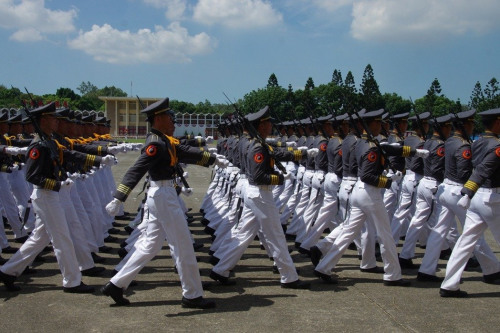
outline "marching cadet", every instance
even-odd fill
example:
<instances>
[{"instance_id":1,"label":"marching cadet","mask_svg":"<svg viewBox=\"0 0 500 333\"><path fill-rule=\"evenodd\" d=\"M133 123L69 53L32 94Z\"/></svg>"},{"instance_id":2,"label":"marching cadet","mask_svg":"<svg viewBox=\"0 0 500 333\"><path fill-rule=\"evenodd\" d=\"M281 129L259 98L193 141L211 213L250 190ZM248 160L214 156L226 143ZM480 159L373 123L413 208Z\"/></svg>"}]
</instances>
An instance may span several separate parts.
<instances>
[{"instance_id":1,"label":"marching cadet","mask_svg":"<svg viewBox=\"0 0 500 333\"><path fill-rule=\"evenodd\" d=\"M427 228L434 226L436 222L436 216L437 206L441 204L436 201L435 195L439 185L444 181L445 159L445 152L444 141L450 136L452 128L451 115L448 114L434 119L433 123L434 131L433 136L424 143L423 148L431 153L424 160L424 172L417 188L416 209L408 229L403 247L399 256L399 259L401 267L411 269L418 268L418 265L413 263L412 258L414 257L416 242L422 232L428 233Z\"/></svg>"},{"instance_id":2,"label":"marching cadet","mask_svg":"<svg viewBox=\"0 0 500 333\"><path fill-rule=\"evenodd\" d=\"M133 166L128 170L114 195L114 199L106 206L107 212L112 216L117 214L122 204L147 171L150 178L150 185L147 196L148 218L147 233L135 243L135 251L131 252L130 256L125 264L119 271L101 290L104 295L109 296L119 305L129 305L129 300L123 297L123 292L143 267L160 251L165 240L169 243L172 256L176 264L182 287L183 296L181 303L183 307L207 309L215 307L215 302L204 299L200 275L185 215L179 204L176 191L173 186L176 174L176 162L187 162L205 166L215 163L222 167L227 166L227 161L222 157L185 146L179 144L178 140L172 137L175 129L175 114L169 107L169 99L165 98L143 109L141 113L146 115L151 125L151 130L147 137L145 147L141 150L141 154Z\"/></svg>"},{"instance_id":3,"label":"marching cadet","mask_svg":"<svg viewBox=\"0 0 500 333\"><path fill-rule=\"evenodd\" d=\"M476 244L485 231L489 227L496 241L500 245L500 138L500 109L493 109L479 113L486 131L480 138L471 145L473 172L460 191L461 197L456 204L460 207L467 210L463 231L456 244L448 261L445 278L441 285L440 292L440 297L468 297L467 292L460 290L460 280L465 267L475 248ZM498 263L495 267L489 267L488 271L483 271L483 281L487 283L497 283L500 279L500 267Z\"/></svg>"},{"instance_id":4,"label":"marching cadet","mask_svg":"<svg viewBox=\"0 0 500 333\"><path fill-rule=\"evenodd\" d=\"M368 139L366 132L358 142L354 152L358 167L358 180L354 186L351 198L351 211L348 220L343 227L342 233L336 238L332 247L319 262L314 271L315 275L325 282L334 284L338 281L331 276L331 272L344 252L365 223L373 223L379 239L382 258L384 262L384 286L410 286L409 282L402 279L401 270L398 260L396 247L390 231L389 217L383 205L381 188L389 188L392 182L402 177L401 172L395 172L390 179L382 174L384 169L384 155L398 155L407 156L416 154L423 155L429 152L422 150L412 150L408 147L397 147L386 145L382 147ZM367 122L367 129L371 135L376 136L380 133L383 109L375 111L368 112L360 116Z\"/></svg>"},{"instance_id":5,"label":"marching cadet","mask_svg":"<svg viewBox=\"0 0 500 333\"><path fill-rule=\"evenodd\" d=\"M229 272L237 263L246 249L253 240L259 231L263 237L262 242L269 250L281 275L281 288L305 289L309 288L309 284L299 280L296 269L288 251L286 240L279 219L279 214L272 195L272 187L283 183L286 178L292 177L288 173L284 175L274 170L274 160L271 147L262 141L255 138L249 146L247 156L247 171L248 187L245 192L243 212L238 227L233 229L230 235L213 255L218 259L209 276L223 285L231 285L236 283L229 279ZM263 140L271 133L272 127L268 106L255 113L247 115L247 119ZM303 159L305 152L296 151L296 152L283 152L283 159ZM318 153L313 148L311 155Z\"/></svg>"},{"instance_id":6,"label":"marching cadet","mask_svg":"<svg viewBox=\"0 0 500 333\"><path fill-rule=\"evenodd\" d=\"M99 166L103 159L93 155L88 155L61 149L50 137L57 128L58 120L55 116L55 102L32 110L31 114L36 117L42 132L29 146L26 161L26 180L34 185L34 190L32 196L33 209L36 216L35 228L28 239L0 270L0 279L5 285L8 291L17 291L21 288L14 284L15 280L45 247L51 242L63 277L63 291L71 293L92 293L95 288L85 285L81 280L81 274L64 211L59 190L73 186L73 182L60 167L64 160L69 160L89 166Z\"/></svg>"},{"instance_id":7,"label":"marching cadet","mask_svg":"<svg viewBox=\"0 0 500 333\"><path fill-rule=\"evenodd\" d=\"M438 188L436 197L440 204L437 208L437 222L430 231L424 256L417 277L418 281L442 282L442 278L436 276L436 270L441 251L447 241L451 247L455 244L458 237L450 239L450 230L456 230L456 217L463 227L465 220L466 210L456 204L461 197L460 191L472 173L472 159L470 137L473 131L475 110L471 110L458 113L453 117L454 133L445 142L445 168L444 181ZM484 274L486 275L498 272L498 260L482 236L475 246L474 252Z\"/></svg>"},{"instance_id":8,"label":"marching cadet","mask_svg":"<svg viewBox=\"0 0 500 333\"><path fill-rule=\"evenodd\" d=\"M401 185L399 196L398 205L391 220L391 230L396 244L398 244L401 236L405 236L407 231L410 218L415 209L416 195L416 189L423 175L423 158L416 156L408 156L405 161L406 173L403 178ZM412 130L404 140L404 145L414 149L422 149L429 127L428 119L430 116L430 112L424 112L417 117L416 115L408 118L412 126Z\"/></svg>"}]
</instances>

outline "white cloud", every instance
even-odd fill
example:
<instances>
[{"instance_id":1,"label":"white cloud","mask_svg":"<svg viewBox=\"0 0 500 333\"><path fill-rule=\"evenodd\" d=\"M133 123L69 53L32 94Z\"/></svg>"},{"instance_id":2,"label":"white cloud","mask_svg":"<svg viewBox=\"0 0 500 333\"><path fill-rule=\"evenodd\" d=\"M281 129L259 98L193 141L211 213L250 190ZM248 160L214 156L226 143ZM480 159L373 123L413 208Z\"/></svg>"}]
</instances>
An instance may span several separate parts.
<instances>
[{"instance_id":1,"label":"white cloud","mask_svg":"<svg viewBox=\"0 0 500 333\"><path fill-rule=\"evenodd\" d=\"M462 35L466 33L475 33L480 34L488 32L499 26L498 13L500 13L500 2L496 0L477 0L473 1L467 0L379 0L355 0L353 7L353 20L351 26L351 33L354 38L361 40L390 41L404 41L408 42L438 40L451 36Z\"/></svg>"},{"instance_id":2,"label":"white cloud","mask_svg":"<svg viewBox=\"0 0 500 333\"><path fill-rule=\"evenodd\" d=\"M116 64L155 63L183 63L192 61L190 57L211 52L215 46L216 42L210 36L205 33L200 33L191 37L187 30L181 26L177 21L171 24L166 28L159 26L155 26L155 32L148 29L141 29L137 33L133 33L127 30L121 32L107 24L101 26L93 25L91 31L84 32L80 32L77 38L68 42L70 48L81 50L90 55L98 61Z\"/></svg>"},{"instance_id":3,"label":"white cloud","mask_svg":"<svg viewBox=\"0 0 500 333\"><path fill-rule=\"evenodd\" d=\"M273 8L270 2L263 0L199 0L193 10L193 19L198 22L209 25L213 25L220 24L232 28L251 28L267 26L271 26L283 21L283 16Z\"/></svg>"},{"instance_id":4,"label":"white cloud","mask_svg":"<svg viewBox=\"0 0 500 333\"><path fill-rule=\"evenodd\" d=\"M73 21L77 14L75 8L67 11L59 10L52 10L45 8L45 0L23 0L19 1L11 0L0 0L0 27L13 30L16 30L10 38L21 42L34 41L38 41L44 39L46 34L61 34L71 32L75 30Z\"/></svg>"},{"instance_id":5,"label":"white cloud","mask_svg":"<svg viewBox=\"0 0 500 333\"><path fill-rule=\"evenodd\" d=\"M329 12L334 12L343 7L350 5L355 1L353 0L312 0L312 3L316 6L320 8L321 10L325 10Z\"/></svg>"},{"instance_id":6,"label":"white cloud","mask_svg":"<svg viewBox=\"0 0 500 333\"><path fill-rule=\"evenodd\" d=\"M156 8L166 9L165 15L168 20L177 21L183 18L185 12L187 8L187 0L142 0L146 3Z\"/></svg>"}]
</instances>

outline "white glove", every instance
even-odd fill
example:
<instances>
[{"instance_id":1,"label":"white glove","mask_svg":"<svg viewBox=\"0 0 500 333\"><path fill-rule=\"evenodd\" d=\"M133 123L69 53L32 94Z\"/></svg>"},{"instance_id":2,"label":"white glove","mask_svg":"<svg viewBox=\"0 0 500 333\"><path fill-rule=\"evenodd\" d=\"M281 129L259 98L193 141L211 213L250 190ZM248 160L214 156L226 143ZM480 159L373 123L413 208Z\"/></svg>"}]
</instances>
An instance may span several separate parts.
<instances>
[{"instance_id":1,"label":"white glove","mask_svg":"<svg viewBox=\"0 0 500 333\"><path fill-rule=\"evenodd\" d=\"M468 195L463 195L461 199L457 202L457 206L462 208L466 210L470 207L471 199Z\"/></svg>"},{"instance_id":2,"label":"white glove","mask_svg":"<svg viewBox=\"0 0 500 333\"><path fill-rule=\"evenodd\" d=\"M391 174L391 178L393 182L397 182L401 180L403 178L403 174L399 171L395 171L397 172L392 175Z\"/></svg>"},{"instance_id":3,"label":"white glove","mask_svg":"<svg viewBox=\"0 0 500 333\"><path fill-rule=\"evenodd\" d=\"M207 136L205 139L206 144L210 144L213 143L214 139L213 136Z\"/></svg>"},{"instance_id":4,"label":"white glove","mask_svg":"<svg viewBox=\"0 0 500 333\"><path fill-rule=\"evenodd\" d=\"M105 208L107 212L110 216L116 216L119 212L122 205L122 203L119 199L115 198L112 201L107 204Z\"/></svg>"},{"instance_id":5,"label":"white glove","mask_svg":"<svg viewBox=\"0 0 500 333\"><path fill-rule=\"evenodd\" d=\"M308 148L307 146L300 146L302 147L298 147L297 150L305 151L309 149Z\"/></svg>"},{"instance_id":6,"label":"white glove","mask_svg":"<svg viewBox=\"0 0 500 333\"><path fill-rule=\"evenodd\" d=\"M193 138L197 140L202 139L202 136L196 136Z\"/></svg>"},{"instance_id":7,"label":"white glove","mask_svg":"<svg viewBox=\"0 0 500 333\"><path fill-rule=\"evenodd\" d=\"M61 189L64 188L68 189L72 187L74 183L70 178L65 179L67 180L61 181Z\"/></svg>"},{"instance_id":8,"label":"white glove","mask_svg":"<svg viewBox=\"0 0 500 333\"><path fill-rule=\"evenodd\" d=\"M314 157L319 153L319 149L317 148L312 148L307 151L308 158L309 157Z\"/></svg>"},{"instance_id":9,"label":"white glove","mask_svg":"<svg viewBox=\"0 0 500 333\"><path fill-rule=\"evenodd\" d=\"M266 137L265 142L272 145L276 144L276 139L274 138L267 138Z\"/></svg>"},{"instance_id":10,"label":"white glove","mask_svg":"<svg viewBox=\"0 0 500 333\"><path fill-rule=\"evenodd\" d=\"M107 155L103 157L101 161L102 164L109 166L115 165L117 163L115 157L111 155Z\"/></svg>"},{"instance_id":11,"label":"white glove","mask_svg":"<svg viewBox=\"0 0 500 333\"><path fill-rule=\"evenodd\" d=\"M124 147L116 145L118 146L109 146L107 149L109 153L114 154L121 152L123 152L123 148Z\"/></svg>"},{"instance_id":12,"label":"white glove","mask_svg":"<svg viewBox=\"0 0 500 333\"><path fill-rule=\"evenodd\" d=\"M183 171L183 176L186 180L189 176L189 173L185 171L184 173Z\"/></svg>"},{"instance_id":13,"label":"white glove","mask_svg":"<svg viewBox=\"0 0 500 333\"><path fill-rule=\"evenodd\" d=\"M285 173L287 174L283 174L284 178L284 181L293 179L294 178L292 173L290 172Z\"/></svg>"},{"instance_id":14,"label":"white glove","mask_svg":"<svg viewBox=\"0 0 500 333\"><path fill-rule=\"evenodd\" d=\"M138 150L142 149L143 145L142 143L136 143L134 144L133 145L133 150Z\"/></svg>"},{"instance_id":15,"label":"white glove","mask_svg":"<svg viewBox=\"0 0 500 333\"><path fill-rule=\"evenodd\" d=\"M387 169L384 169L382 173L382 176L387 176L388 172Z\"/></svg>"},{"instance_id":16,"label":"white glove","mask_svg":"<svg viewBox=\"0 0 500 333\"><path fill-rule=\"evenodd\" d=\"M213 147L212 147L207 150L211 153L212 153L216 154L217 152L217 148Z\"/></svg>"},{"instance_id":17,"label":"white glove","mask_svg":"<svg viewBox=\"0 0 500 333\"><path fill-rule=\"evenodd\" d=\"M17 147L13 147L9 146L10 147L5 147L4 150L5 153L11 155L16 155L21 154L21 148Z\"/></svg>"},{"instance_id":18,"label":"white glove","mask_svg":"<svg viewBox=\"0 0 500 333\"><path fill-rule=\"evenodd\" d=\"M399 144L401 143L396 142L392 143L388 143L387 141L384 141L380 142L380 145L388 145L398 147L402 146Z\"/></svg>"},{"instance_id":19,"label":"white glove","mask_svg":"<svg viewBox=\"0 0 500 333\"><path fill-rule=\"evenodd\" d=\"M181 193L185 195L187 197L191 196L193 193L193 192L192 188L187 188L183 186L181 189Z\"/></svg>"},{"instance_id":20,"label":"white glove","mask_svg":"<svg viewBox=\"0 0 500 333\"><path fill-rule=\"evenodd\" d=\"M214 163L216 165L221 168L225 168L229 165L229 161L222 155L216 155L216 159Z\"/></svg>"},{"instance_id":21,"label":"white glove","mask_svg":"<svg viewBox=\"0 0 500 333\"><path fill-rule=\"evenodd\" d=\"M416 149L416 151L415 156L423 158L425 158L429 156L429 150L423 149Z\"/></svg>"},{"instance_id":22,"label":"white glove","mask_svg":"<svg viewBox=\"0 0 500 333\"><path fill-rule=\"evenodd\" d=\"M18 164L14 164L11 166L11 170L14 171L20 170L19 169L19 165Z\"/></svg>"},{"instance_id":23,"label":"white glove","mask_svg":"<svg viewBox=\"0 0 500 333\"><path fill-rule=\"evenodd\" d=\"M286 142L286 147L296 147L297 145L297 143L292 141L293 142Z\"/></svg>"}]
</instances>

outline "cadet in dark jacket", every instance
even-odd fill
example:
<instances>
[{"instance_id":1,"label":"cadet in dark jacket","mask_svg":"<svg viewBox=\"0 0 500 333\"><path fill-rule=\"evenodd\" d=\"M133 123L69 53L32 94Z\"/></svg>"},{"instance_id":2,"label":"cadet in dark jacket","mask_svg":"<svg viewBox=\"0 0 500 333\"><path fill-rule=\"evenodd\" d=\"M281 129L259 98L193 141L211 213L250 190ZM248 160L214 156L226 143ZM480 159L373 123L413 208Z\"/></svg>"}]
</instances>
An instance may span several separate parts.
<instances>
[{"instance_id":1,"label":"cadet in dark jacket","mask_svg":"<svg viewBox=\"0 0 500 333\"><path fill-rule=\"evenodd\" d=\"M447 264L445 278L441 286L440 293L441 297L466 297L468 293L460 290L460 280L465 266L473 251L477 242L487 228L489 227L496 241L500 244L500 128L500 109L493 109L479 113L487 131L471 145L473 168L472 174L464 185L461 191L462 198L456 204L467 210L465 223L463 231L454 248ZM483 281L487 283L497 283L500 279L500 270L497 265L497 272L483 275Z\"/></svg>"},{"instance_id":2,"label":"cadet in dark jacket","mask_svg":"<svg viewBox=\"0 0 500 333\"><path fill-rule=\"evenodd\" d=\"M130 303L123 295L123 291L140 271L161 249L166 239L169 244L172 256L176 264L182 287L182 306L194 308L210 308L215 306L215 302L204 299L199 271L185 215L180 206L174 184L176 173L176 166L177 162L190 163L207 166L216 162L222 166L227 166L226 160L208 152L202 152L198 149L180 145L178 140L172 137L175 129L175 114L169 107L169 99L167 98L150 105L140 112L147 116L147 120L151 123L151 130L147 136L145 145L135 163L126 173L114 196L115 198L105 207L109 214L113 216L117 214L121 205L127 198L146 172L149 174L150 182L146 203L149 209L147 230L145 235L138 240L135 245L135 250L126 257L128 261L112 279L101 289L102 293L113 298L118 305L126 305Z\"/></svg>"}]
</instances>

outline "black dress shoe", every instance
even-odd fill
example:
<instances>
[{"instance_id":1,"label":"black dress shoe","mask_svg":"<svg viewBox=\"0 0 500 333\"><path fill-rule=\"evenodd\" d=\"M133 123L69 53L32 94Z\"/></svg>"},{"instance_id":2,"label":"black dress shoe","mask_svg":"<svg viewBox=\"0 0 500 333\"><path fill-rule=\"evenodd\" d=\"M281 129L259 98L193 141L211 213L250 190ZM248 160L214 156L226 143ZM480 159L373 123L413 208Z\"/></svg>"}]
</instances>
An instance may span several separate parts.
<instances>
[{"instance_id":1,"label":"black dress shoe","mask_svg":"<svg viewBox=\"0 0 500 333\"><path fill-rule=\"evenodd\" d=\"M199 212L203 214L204 213L204 209L201 209L200 207Z\"/></svg>"},{"instance_id":2,"label":"black dress shoe","mask_svg":"<svg viewBox=\"0 0 500 333\"><path fill-rule=\"evenodd\" d=\"M113 227L118 227L121 225L115 221L113 221L112 224Z\"/></svg>"},{"instance_id":3,"label":"black dress shoe","mask_svg":"<svg viewBox=\"0 0 500 333\"><path fill-rule=\"evenodd\" d=\"M216 304L214 301L210 301L205 299L201 296L193 299L188 299L184 297L182 297L181 303L183 308L191 308L204 309L215 308Z\"/></svg>"},{"instance_id":4,"label":"black dress shoe","mask_svg":"<svg viewBox=\"0 0 500 333\"><path fill-rule=\"evenodd\" d=\"M89 276L93 277L100 276L104 273L105 269L104 267L98 267L94 266L94 267L80 271L83 276Z\"/></svg>"},{"instance_id":5,"label":"black dress shoe","mask_svg":"<svg viewBox=\"0 0 500 333\"><path fill-rule=\"evenodd\" d=\"M102 263L106 261L106 258L102 257L97 254L93 252L91 253L94 263Z\"/></svg>"},{"instance_id":6,"label":"black dress shoe","mask_svg":"<svg viewBox=\"0 0 500 333\"><path fill-rule=\"evenodd\" d=\"M0 256L0 265L4 265L8 260Z\"/></svg>"},{"instance_id":7,"label":"black dress shoe","mask_svg":"<svg viewBox=\"0 0 500 333\"><path fill-rule=\"evenodd\" d=\"M81 282L79 286L71 287L63 287L63 291L69 293L77 293L81 294L86 293L92 293L95 291L94 287L89 286Z\"/></svg>"},{"instance_id":8,"label":"black dress shoe","mask_svg":"<svg viewBox=\"0 0 500 333\"><path fill-rule=\"evenodd\" d=\"M29 267L28 265L21 274L24 275L33 275L37 273L37 270Z\"/></svg>"},{"instance_id":9,"label":"black dress shoe","mask_svg":"<svg viewBox=\"0 0 500 333\"><path fill-rule=\"evenodd\" d=\"M34 260L34 262L42 263L46 261L45 258L43 258L41 254L40 254L36 256Z\"/></svg>"},{"instance_id":10,"label":"black dress shoe","mask_svg":"<svg viewBox=\"0 0 500 333\"><path fill-rule=\"evenodd\" d=\"M104 245L98 248L99 250L99 252L106 253L108 253L112 251L112 248L108 246Z\"/></svg>"},{"instance_id":11,"label":"black dress shoe","mask_svg":"<svg viewBox=\"0 0 500 333\"><path fill-rule=\"evenodd\" d=\"M18 243L22 243L21 244L25 242L29 237L28 235L14 239L14 242Z\"/></svg>"},{"instance_id":12,"label":"black dress shoe","mask_svg":"<svg viewBox=\"0 0 500 333\"><path fill-rule=\"evenodd\" d=\"M452 250L453 249L449 248L445 250L442 250L440 253L439 259L444 260L448 260L452 252Z\"/></svg>"},{"instance_id":13,"label":"black dress shoe","mask_svg":"<svg viewBox=\"0 0 500 333\"><path fill-rule=\"evenodd\" d=\"M401 268L408 269L418 269L419 267L419 265L413 263L412 260L413 259L407 259L399 257L399 263Z\"/></svg>"},{"instance_id":14,"label":"black dress shoe","mask_svg":"<svg viewBox=\"0 0 500 333\"><path fill-rule=\"evenodd\" d=\"M329 284L338 284L338 280L330 275L325 274L321 272L315 270L313 271L314 275L321 279L322 282Z\"/></svg>"},{"instance_id":15,"label":"black dress shoe","mask_svg":"<svg viewBox=\"0 0 500 333\"><path fill-rule=\"evenodd\" d=\"M13 254L13 253L17 252L18 249L16 248L10 247L12 246L8 246L4 248L0 251L3 253L9 254Z\"/></svg>"},{"instance_id":16,"label":"black dress shoe","mask_svg":"<svg viewBox=\"0 0 500 333\"><path fill-rule=\"evenodd\" d=\"M459 290L461 289L455 290L448 290L440 288L440 289L439 293L441 297L446 297L461 298L468 297L468 296L467 292L463 291Z\"/></svg>"},{"instance_id":17,"label":"black dress shoe","mask_svg":"<svg viewBox=\"0 0 500 333\"><path fill-rule=\"evenodd\" d=\"M384 286L394 286L405 287L409 287L411 284L411 282L407 280L401 279L397 280L383 280Z\"/></svg>"},{"instance_id":18,"label":"black dress shoe","mask_svg":"<svg viewBox=\"0 0 500 333\"><path fill-rule=\"evenodd\" d=\"M213 255L211 255L209 259L209 261L213 266L217 265L220 260L220 259L216 257Z\"/></svg>"},{"instance_id":19,"label":"black dress shoe","mask_svg":"<svg viewBox=\"0 0 500 333\"><path fill-rule=\"evenodd\" d=\"M194 251L198 251L202 249L204 246L204 244L195 242L194 244L193 242L193 247Z\"/></svg>"},{"instance_id":20,"label":"black dress shoe","mask_svg":"<svg viewBox=\"0 0 500 333\"><path fill-rule=\"evenodd\" d=\"M481 266L475 257L471 257L467 262L467 263L464 269L466 271L475 271Z\"/></svg>"},{"instance_id":21,"label":"black dress shoe","mask_svg":"<svg viewBox=\"0 0 500 333\"><path fill-rule=\"evenodd\" d=\"M300 242L296 242L295 240L294 245L295 249L297 249L297 251L300 247L301 243Z\"/></svg>"},{"instance_id":22,"label":"black dress shoe","mask_svg":"<svg viewBox=\"0 0 500 333\"><path fill-rule=\"evenodd\" d=\"M286 240L289 241L294 241L296 239L296 235L286 233L285 236Z\"/></svg>"},{"instance_id":23,"label":"black dress shoe","mask_svg":"<svg viewBox=\"0 0 500 333\"><path fill-rule=\"evenodd\" d=\"M118 241L118 238L110 235L108 235L105 239L104 237L104 242L114 242Z\"/></svg>"},{"instance_id":24,"label":"black dress shoe","mask_svg":"<svg viewBox=\"0 0 500 333\"><path fill-rule=\"evenodd\" d=\"M312 246L310 249L310 256L312 264L316 267L321 259L322 255L322 253L318 247L316 246Z\"/></svg>"},{"instance_id":25,"label":"black dress shoe","mask_svg":"<svg viewBox=\"0 0 500 333\"><path fill-rule=\"evenodd\" d=\"M195 219L193 218L195 217L186 217L186 220L188 224L192 223Z\"/></svg>"},{"instance_id":26,"label":"black dress shoe","mask_svg":"<svg viewBox=\"0 0 500 333\"><path fill-rule=\"evenodd\" d=\"M120 230L119 232L119 229L113 228L109 229L108 228L108 233L111 234L119 234Z\"/></svg>"},{"instance_id":27,"label":"black dress shoe","mask_svg":"<svg viewBox=\"0 0 500 333\"><path fill-rule=\"evenodd\" d=\"M306 248L299 247L298 250L299 253L306 255L310 257L311 255L310 250L304 249Z\"/></svg>"},{"instance_id":28,"label":"black dress shoe","mask_svg":"<svg viewBox=\"0 0 500 333\"><path fill-rule=\"evenodd\" d=\"M129 226L125 226L124 229L129 235L133 232L134 228L133 228Z\"/></svg>"},{"instance_id":29,"label":"black dress shoe","mask_svg":"<svg viewBox=\"0 0 500 333\"><path fill-rule=\"evenodd\" d=\"M0 281L4 283L5 286L7 291L12 292L21 290L22 289L18 286L14 284L14 283L17 278L16 276L9 275L4 273L0 271Z\"/></svg>"},{"instance_id":30,"label":"black dress shoe","mask_svg":"<svg viewBox=\"0 0 500 333\"><path fill-rule=\"evenodd\" d=\"M360 270L361 272L370 273L375 273L379 274L380 273L384 273L384 268L382 267L376 266L374 267L365 269L361 268Z\"/></svg>"},{"instance_id":31,"label":"black dress shoe","mask_svg":"<svg viewBox=\"0 0 500 333\"><path fill-rule=\"evenodd\" d=\"M204 218L200 221L202 225L207 226L210 222L208 219Z\"/></svg>"},{"instance_id":32,"label":"black dress shoe","mask_svg":"<svg viewBox=\"0 0 500 333\"><path fill-rule=\"evenodd\" d=\"M129 305L130 301L127 299L123 297L123 289L118 287L109 281L105 286L101 288L101 293L112 298L118 306L122 306Z\"/></svg>"},{"instance_id":33,"label":"black dress shoe","mask_svg":"<svg viewBox=\"0 0 500 333\"><path fill-rule=\"evenodd\" d=\"M438 282L440 283L445 279L434 275L426 274L427 273L418 272L417 277L417 281L424 282Z\"/></svg>"},{"instance_id":34,"label":"black dress shoe","mask_svg":"<svg viewBox=\"0 0 500 333\"><path fill-rule=\"evenodd\" d=\"M499 272L491 274L483 275L483 281L484 283L493 284L498 284L500 281L500 272Z\"/></svg>"},{"instance_id":35,"label":"black dress shoe","mask_svg":"<svg viewBox=\"0 0 500 333\"><path fill-rule=\"evenodd\" d=\"M357 245L356 247L355 243L350 243L348 247L349 250L357 251Z\"/></svg>"},{"instance_id":36,"label":"black dress shoe","mask_svg":"<svg viewBox=\"0 0 500 333\"><path fill-rule=\"evenodd\" d=\"M214 280L219 282L221 285L228 286L235 285L236 283L236 281L232 280L227 277L225 277L213 271L211 271L209 277Z\"/></svg>"},{"instance_id":37,"label":"black dress shoe","mask_svg":"<svg viewBox=\"0 0 500 333\"><path fill-rule=\"evenodd\" d=\"M121 248L118 250L118 254L120 258L125 258L123 257L127 256L128 252L125 248Z\"/></svg>"},{"instance_id":38,"label":"black dress shoe","mask_svg":"<svg viewBox=\"0 0 500 333\"><path fill-rule=\"evenodd\" d=\"M281 283L281 288L288 289L308 289L310 288L310 284L311 283L302 281L300 279L295 281L286 283Z\"/></svg>"},{"instance_id":39,"label":"black dress shoe","mask_svg":"<svg viewBox=\"0 0 500 333\"><path fill-rule=\"evenodd\" d=\"M208 251L208 255L212 256L215 252L216 251L210 250Z\"/></svg>"},{"instance_id":40,"label":"black dress shoe","mask_svg":"<svg viewBox=\"0 0 500 333\"><path fill-rule=\"evenodd\" d=\"M212 228L208 226L207 225L204 229L204 232L209 235L214 235L215 233L215 229Z\"/></svg>"}]
</instances>

